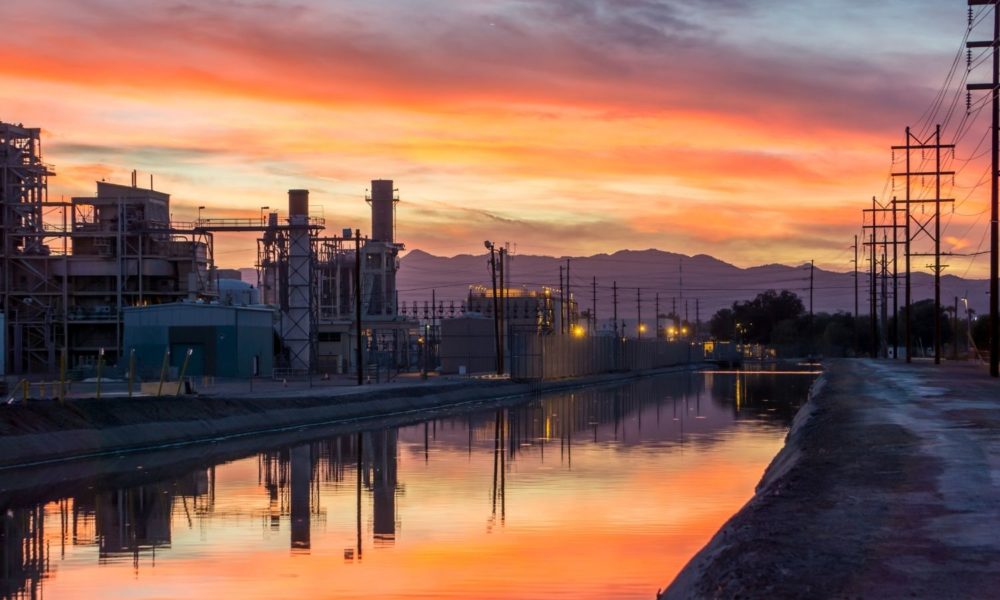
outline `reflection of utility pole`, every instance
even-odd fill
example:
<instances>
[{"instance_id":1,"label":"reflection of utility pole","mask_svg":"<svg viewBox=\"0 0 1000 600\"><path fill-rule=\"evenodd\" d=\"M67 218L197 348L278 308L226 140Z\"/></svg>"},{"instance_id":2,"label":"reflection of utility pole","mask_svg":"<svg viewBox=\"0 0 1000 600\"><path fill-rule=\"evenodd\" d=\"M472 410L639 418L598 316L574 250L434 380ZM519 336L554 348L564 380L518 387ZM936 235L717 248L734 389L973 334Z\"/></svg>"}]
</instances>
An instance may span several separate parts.
<instances>
[{"instance_id":1,"label":"reflection of utility pole","mask_svg":"<svg viewBox=\"0 0 1000 600\"><path fill-rule=\"evenodd\" d=\"M362 502L362 483L363 461L363 432L358 432L356 437L357 441L357 472L356 495L356 535L357 555L359 561L362 556L362 516L361 512Z\"/></svg>"}]
</instances>

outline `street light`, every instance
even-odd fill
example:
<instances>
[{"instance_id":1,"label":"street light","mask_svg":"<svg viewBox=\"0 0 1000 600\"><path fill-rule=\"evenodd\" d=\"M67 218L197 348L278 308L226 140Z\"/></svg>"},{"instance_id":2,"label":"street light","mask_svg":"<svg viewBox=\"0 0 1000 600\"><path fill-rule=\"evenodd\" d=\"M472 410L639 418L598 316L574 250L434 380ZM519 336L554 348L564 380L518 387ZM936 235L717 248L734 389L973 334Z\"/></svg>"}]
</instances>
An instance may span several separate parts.
<instances>
[{"instance_id":1,"label":"street light","mask_svg":"<svg viewBox=\"0 0 1000 600\"><path fill-rule=\"evenodd\" d=\"M198 223L200 224L202 220L201 213L207 207L203 206L199 206L198 209Z\"/></svg>"},{"instance_id":2,"label":"street light","mask_svg":"<svg viewBox=\"0 0 1000 600\"><path fill-rule=\"evenodd\" d=\"M265 219L265 211L269 210L269 206L261 206L260 209L261 213L260 214L260 219L262 224L264 223Z\"/></svg>"},{"instance_id":3,"label":"street light","mask_svg":"<svg viewBox=\"0 0 1000 600\"><path fill-rule=\"evenodd\" d=\"M503 353L502 344L500 336L499 303L497 293L497 276L496 253L495 245L487 239L484 243L485 248L489 250L490 254L490 261L492 284L492 290L493 308L496 360L496 365L497 375L502 375L504 370L503 365Z\"/></svg>"}]
</instances>

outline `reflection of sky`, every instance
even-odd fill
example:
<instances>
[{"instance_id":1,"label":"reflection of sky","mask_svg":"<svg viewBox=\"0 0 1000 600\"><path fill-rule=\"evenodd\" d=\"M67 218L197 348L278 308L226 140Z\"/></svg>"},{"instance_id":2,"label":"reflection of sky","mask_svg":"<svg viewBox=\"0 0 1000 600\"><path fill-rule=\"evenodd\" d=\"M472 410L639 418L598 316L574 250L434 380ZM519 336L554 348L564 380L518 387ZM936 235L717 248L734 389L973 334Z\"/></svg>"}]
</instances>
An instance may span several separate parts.
<instances>
[{"instance_id":1,"label":"reflection of sky","mask_svg":"<svg viewBox=\"0 0 1000 600\"><path fill-rule=\"evenodd\" d=\"M647 597L670 578L750 496L764 468L781 444L786 416L766 412L740 414L735 407L736 377L716 374L658 378L611 388L559 394L506 410L503 426L505 501L493 512L496 412L490 411L364 435L366 480L362 496L362 556L345 559L345 551L356 552L356 435L255 456L141 488L146 508L135 504L128 520L154 532L156 513L143 520L152 494L163 494L172 505L168 543L133 554L128 550L101 558L92 540L101 533L114 537L123 525L109 526L110 507L139 488L104 491L99 484L74 499L47 504L45 530L51 571L42 585L48 598L290 597L538 597L572 591L578 598ZM757 376L740 383L750 406L759 407L763 389L771 402L800 401L809 379L799 376L770 387L774 379ZM309 549L292 551L289 541L294 495L305 491L309 501ZM376 541L375 495L386 488L396 502L389 514L395 539ZM72 516L74 503L96 507L104 522L79 519L75 546L70 519L64 544L60 508ZM304 456L312 474L307 486L289 485ZM275 481L275 499L268 498L267 484ZM379 480L379 469L397 476Z\"/></svg>"},{"instance_id":2,"label":"reflection of sky","mask_svg":"<svg viewBox=\"0 0 1000 600\"><path fill-rule=\"evenodd\" d=\"M0 3L0 21L17 33L0 46L0 106L2 118L46 128L46 157L60 172L50 185L54 196L93 194L93 181L105 177L127 182L130 169L155 172L161 189L174 193L176 217L191 218L200 204L217 216L254 216L260 206L280 206L287 188L309 187L336 229L366 223L362 194L371 178L394 177L401 187L400 238L410 246L448 255L476 250L484 238L516 240L522 253L589 254L632 247L715 254L741 265L817 258L817 265L847 268L842 252L855 228L859 203L882 186L890 161L889 148L932 102L965 30L965 6L928 0L865 1L631 0L396 0L389 2L294 0L162 3L149 0L36 0ZM950 246L978 242L982 228L963 234L985 199L975 195L948 231ZM248 266L254 247L220 235L218 259L223 266ZM983 164L960 173L961 187L977 183Z\"/></svg>"}]
</instances>

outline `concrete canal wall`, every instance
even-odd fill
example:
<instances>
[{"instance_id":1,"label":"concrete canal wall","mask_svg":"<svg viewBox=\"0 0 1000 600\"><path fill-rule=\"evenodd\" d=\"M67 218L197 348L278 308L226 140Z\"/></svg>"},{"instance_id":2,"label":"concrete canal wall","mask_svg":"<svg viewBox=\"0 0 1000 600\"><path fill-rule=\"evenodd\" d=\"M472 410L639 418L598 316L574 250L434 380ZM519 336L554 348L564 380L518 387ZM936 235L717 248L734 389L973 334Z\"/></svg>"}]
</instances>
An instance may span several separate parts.
<instances>
[{"instance_id":1,"label":"concrete canal wall","mask_svg":"<svg viewBox=\"0 0 1000 600\"><path fill-rule=\"evenodd\" d=\"M752 498L689 563L659 597L663 600L686 598L995 598L1000 585L1000 416L1000 383L987 377L984 367L964 364L940 366L864 360L833 361L814 388L813 396L795 419L784 448L773 460Z\"/></svg>"},{"instance_id":2,"label":"concrete canal wall","mask_svg":"<svg viewBox=\"0 0 1000 600\"><path fill-rule=\"evenodd\" d=\"M147 397L68 400L64 405L52 400L0 406L0 469L86 457L98 453L145 450L243 436L271 434L308 427L354 422L359 423L413 414L414 419L430 417L437 411L463 406L474 407L537 394L597 385L613 384L654 374L686 369L686 367L624 374L611 374L549 382L516 383L505 380L468 379L369 386L362 388L333 388L265 394L204 397Z\"/></svg>"}]
</instances>

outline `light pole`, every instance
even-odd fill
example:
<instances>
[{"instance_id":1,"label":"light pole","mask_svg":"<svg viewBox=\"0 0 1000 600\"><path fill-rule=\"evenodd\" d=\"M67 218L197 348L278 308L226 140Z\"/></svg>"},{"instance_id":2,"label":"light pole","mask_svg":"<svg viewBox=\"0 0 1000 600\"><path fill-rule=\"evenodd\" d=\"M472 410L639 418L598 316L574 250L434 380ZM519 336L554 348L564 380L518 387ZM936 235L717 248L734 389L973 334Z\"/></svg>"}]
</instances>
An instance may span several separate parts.
<instances>
[{"instance_id":1,"label":"light pole","mask_svg":"<svg viewBox=\"0 0 1000 600\"><path fill-rule=\"evenodd\" d=\"M355 303L356 341L357 384L360 386L364 384L363 369L362 329L361 284L361 264L360 245L361 241L360 230L356 229L354 233L355 249L355 262L354 277L355 281L354 298Z\"/></svg>"},{"instance_id":2,"label":"light pole","mask_svg":"<svg viewBox=\"0 0 1000 600\"><path fill-rule=\"evenodd\" d=\"M497 277L496 250L495 246L491 241L487 240L483 244L490 252L490 262L492 282L492 292L496 359L496 365L497 375L503 375L502 354L499 320L499 303L497 293Z\"/></svg>"},{"instance_id":3,"label":"light pole","mask_svg":"<svg viewBox=\"0 0 1000 600\"><path fill-rule=\"evenodd\" d=\"M269 210L269 206L261 206L260 209L260 219L262 226L265 222L265 211Z\"/></svg>"},{"instance_id":4,"label":"light pole","mask_svg":"<svg viewBox=\"0 0 1000 600\"><path fill-rule=\"evenodd\" d=\"M197 220L199 225L201 224L202 218L202 211L207 207L203 206L199 206L198 209L198 215Z\"/></svg>"}]
</instances>

